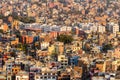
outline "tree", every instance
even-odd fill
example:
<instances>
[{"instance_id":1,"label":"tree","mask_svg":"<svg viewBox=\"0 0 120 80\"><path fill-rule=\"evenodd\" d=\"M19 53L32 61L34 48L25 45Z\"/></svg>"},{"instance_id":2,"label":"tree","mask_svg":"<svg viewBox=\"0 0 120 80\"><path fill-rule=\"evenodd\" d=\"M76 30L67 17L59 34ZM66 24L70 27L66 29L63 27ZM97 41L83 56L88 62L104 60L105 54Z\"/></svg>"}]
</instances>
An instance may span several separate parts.
<instances>
[{"instance_id":1,"label":"tree","mask_svg":"<svg viewBox=\"0 0 120 80\"><path fill-rule=\"evenodd\" d=\"M31 17L21 17L20 20L21 21L25 23L34 23L35 22L35 18Z\"/></svg>"},{"instance_id":2,"label":"tree","mask_svg":"<svg viewBox=\"0 0 120 80\"><path fill-rule=\"evenodd\" d=\"M21 35L19 30L17 30L13 33L16 34L16 37L20 38Z\"/></svg>"},{"instance_id":3,"label":"tree","mask_svg":"<svg viewBox=\"0 0 120 80\"><path fill-rule=\"evenodd\" d=\"M1 28L0 31L0 33L3 33L4 32Z\"/></svg>"},{"instance_id":4,"label":"tree","mask_svg":"<svg viewBox=\"0 0 120 80\"><path fill-rule=\"evenodd\" d=\"M13 57L16 57L16 55L17 57L16 52L11 52L11 54L9 54Z\"/></svg>"},{"instance_id":5,"label":"tree","mask_svg":"<svg viewBox=\"0 0 120 80\"><path fill-rule=\"evenodd\" d=\"M62 34L58 36L57 39L58 41L63 42L65 43L63 44L68 44L72 42L73 41L73 37L69 35L66 35Z\"/></svg>"},{"instance_id":6,"label":"tree","mask_svg":"<svg viewBox=\"0 0 120 80\"><path fill-rule=\"evenodd\" d=\"M0 19L3 19L4 17L5 16L1 14L0 17Z\"/></svg>"},{"instance_id":7,"label":"tree","mask_svg":"<svg viewBox=\"0 0 120 80\"><path fill-rule=\"evenodd\" d=\"M105 52L107 52L107 50L112 50L113 48L112 44L106 44L105 46L104 44L102 50Z\"/></svg>"}]
</instances>

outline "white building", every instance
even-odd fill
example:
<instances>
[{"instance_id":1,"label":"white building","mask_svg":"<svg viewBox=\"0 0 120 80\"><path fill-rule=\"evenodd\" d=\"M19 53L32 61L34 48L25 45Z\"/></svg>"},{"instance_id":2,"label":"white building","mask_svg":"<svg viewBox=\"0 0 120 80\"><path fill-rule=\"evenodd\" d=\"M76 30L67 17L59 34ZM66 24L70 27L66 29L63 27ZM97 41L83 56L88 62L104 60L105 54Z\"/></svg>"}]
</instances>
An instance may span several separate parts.
<instances>
[{"instance_id":1,"label":"white building","mask_svg":"<svg viewBox=\"0 0 120 80\"><path fill-rule=\"evenodd\" d=\"M72 29L72 27L64 26L60 28L60 31L71 31Z\"/></svg>"},{"instance_id":2,"label":"white building","mask_svg":"<svg viewBox=\"0 0 120 80\"><path fill-rule=\"evenodd\" d=\"M98 32L103 33L106 31L105 26L102 26L101 25L97 26L97 28Z\"/></svg>"},{"instance_id":3,"label":"white building","mask_svg":"<svg viewBox=\"0 0 120 80\"><path fill-rule=\"evenodd\" d=\"M108 31L116 35L117 32L119 32L119 25L113 22L109 22L111 23L108 23L107 28Z\"/></svg>"},{"instance_id":4,"label":"white building","mask_svg":"<svg viewBox=\"0 0 120 80\"><path fill-rule=\"evenodd\" d=\"M49 44L49 42L41 42L41 50L46 49L48 48Z\"/></svg>"},{"instance_id":5,"label":"white building","mask_svg":"<svg viewBox=\"0 0 120 80\"><path fill-rule=\"evenodd\" d=\"M12 72L12 67L13 69L14 63L12 61L8 60L8 62L7 60L5 66L6 64L6 68L7 72Z\"/></svg>"},{"instance_id":6,"label":"white building","mask_svg":"<svg viewBox=\"0 0 120 80\"><path fill-rule=\"evenodd\" d=\"M96 32L99 30L101 31L98 26L100 25L96 23L80 23L79 26L79 28L87 33Z\"/></svg>"},{"instance_id":7,"label":"white building","mask_svg":"<svg viewBox=\"0 0 120 80\"><path fill-rule=\"evenodd\" d=\"M36 74L35 76L35 80L57 80L57 72L58 71L47 68L43 68L42 67L41 72L40 74Z\"/></svg>"},{"instance_id":8,"label":"white building","mask_svg":"<svg viewBox=\"0 0 120 80\"><path fill-rule=\"evenodd\" d=\"M16 80L29 80L29 74L26 72L20 71L22 72L17 73L16 76Z\"/></svg>"}]
</instances>

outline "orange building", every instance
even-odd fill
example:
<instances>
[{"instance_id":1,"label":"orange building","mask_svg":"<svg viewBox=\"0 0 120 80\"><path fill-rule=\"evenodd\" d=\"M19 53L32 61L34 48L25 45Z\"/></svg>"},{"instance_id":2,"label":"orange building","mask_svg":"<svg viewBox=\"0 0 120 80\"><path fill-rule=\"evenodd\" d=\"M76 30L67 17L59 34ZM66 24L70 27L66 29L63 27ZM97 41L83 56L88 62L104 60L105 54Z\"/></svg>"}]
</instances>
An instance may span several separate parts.
<instances>
[{"instance_id":1,"label":"orange building","mask_svg":"<svg viewBox=\"0 0 120 80\"><path fill-rule=\"evenodd\" d=\"M49 36L52 38L56 38L58 36L58 32L54 31L50 32Z\"/></svg>"},{"instance_id":2,"label":"orange building","mask_svg":"<svg viewBox=\"0 0 120 80\"><path fill-rule=\"evenodd\" d=\"M12 72L16 74L21 70L20 67L16 67L18 66L12 68Z\"/></svg>"},{"instance_id":3,"label":"orange building","mask_svg":"<svg viewBox=\"0 0 120 80\"><path fill-rule=\"evenodd\" d=\"M5 22L3 25L3 30L5 33L8 29L8 26Z\"/></svg>"},{"instance_id":4,"label":"orange building","mask_svg":"<svg viewBox=\"0 0 120 80\"><path fill-rule=\"evenodd\" d=\"M22 36L22 43L32 43L34 39L33 38L32 36L29 36L25 35L27 36Z\"/></svg>"},{"instance_id":5,"label":"orange building","mask_svg":"<svg viewBox=\"0 0 120 80\"><path fill-rule=\"evenodd\" d=\"M11 41L11 45L14 45L19 43L19 38L17 38L13 41Z\"/></svg>"},{"instance_id":6,"label":"orange building","mask_svg":"<svg viewBox=\"0 0 120 80\"><path fill-rule=\"evenodd\" d=\"M96 63L96 68L98 68L100 72L105 72L106 67L105 64L106 66L105 62L98 62L100 63Z\"/></svg>"}]
</instances>

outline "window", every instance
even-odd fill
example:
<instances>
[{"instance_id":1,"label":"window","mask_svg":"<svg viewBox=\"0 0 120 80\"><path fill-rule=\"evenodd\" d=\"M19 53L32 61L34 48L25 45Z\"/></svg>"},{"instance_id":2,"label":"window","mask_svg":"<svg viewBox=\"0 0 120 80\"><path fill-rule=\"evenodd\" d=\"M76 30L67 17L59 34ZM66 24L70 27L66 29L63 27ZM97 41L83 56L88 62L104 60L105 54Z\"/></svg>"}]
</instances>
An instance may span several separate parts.
<instances>
[{"instance_id":1,"label":"window","mask_svg":"<svg viewBox=\"0 0 120 80\"><path fill-rule=\"evenodd\" d=\"M42 73L38 73L41 75L42 75Z\"/></svg>"},{"instance_id":2,"label":"window","mask_svg":"<svg viewBox=\"0 0 120 80\"><path fill-rule=\"evenodd\" d=\"M39 79L38 75L36 78L37 79Z\"/></svg>"},{"instance_id":3,"label":"window","mask_svg":"<svg viewBox=\"0 0 120 80\"><path fill-rule=\"evenodd\" d=\"M10 78L6 79L9 80L10 80Z\"/></svg>"},{"instance_id":4,"label":"window","mask_svg":"<svg viewBox=\"0 0 120 80\"><path fill-rule=\"evenodd\" d=\"M66 65L68 64L63 64Z\"/></svg>"},{"instance_id":5,"label":"window","mask_svg":"<svg viewBox=\"0 0 120 80\"><path fill-rule=\"evenodd\" d=\"M64 61L67 62L67 61L68 60Z\"/></svg>"},{"instance_id":6,"label":"window","mask_svg":"<svg viewBox=\"0 0 120 80\"><path fill-rule=\"evenodd\" d=\"M71 60L74 61L74 59Z\"/></svg>"},{"instance_id":7,"label":"window","mask_svg":"<svg viewBox=\"0 0 120 80\"><path fill-rule=\"evenodd\" d=\"M44 73L44 75L47 75L47 73Z\"/></svg>"},{"instance_id":8,"label":"window","mask_svg":"<svg viewBox=\"0 0 120 80\"><path fill-rule=\"evenodd\" d=\"M52 74L55 75L55 73Z\"/></svg>"},{"instance_id":9,"label":"window","mask_svg":"<svg viewBox=\"0 0 120 80\"><path fill-rule=\"evenodd\" d=\"M48 79L51 79L51 77L48 77Z\"/></svg>"},{"instance_id":10,"label":"window","mask_svg":"<svg viewBox=\"0 0 120 80\"><path fill-rule=\"evenodd\" d=\"M61 59L64 59L64 57L61 57Z\"/></svg>"},{"instance_id":11,"label":"window","mask_svg":"<svg viewBox=\"0 0 120 80\"><path fill-rule=\"evenodd\" d=\"M42 79L43 79L43 77L39 77Z\"/></svg>"},{"instance_id":12,"label":"window","mask_svg":"<svg viewBox=\"0 0 120 80\"><path fill-rule=\"evenodd\" d=\"M51 77L54 79L55 79L55 77Z\"/></svg>"},{"instance_id":13,"label":"window","mask_svg":"<svg viewBox=\"0 0 120 80\"><path fill-rule=\"evenodd\" d=\"M64 62L62 59L61 62Z\"/></svg>"},{"instance_id":14,"label":"window","mask_svg":"<svg viewBox=\"0 0 120 80\"><path fill-rule=\"evenodd\" d=\"M51 73L48 73L48 75L51 75Z\"/></svg>"},{"instance_id":15,"label":"window","mask_svg":"<svg viewBox=\"0 0 120 80\"><path fill-rule=\"evenodd\" d=\"M45 79L47 79L46 75L44 78Z\"/></svg>"},{"instance_id":16,"label":"window","mask_svg":"<svg viewBox=\"0 0 120 80\"><path fill-rule=\"evenodd\" d=\"M17 76L17 80L21 80L18 78Z\"/></svg>"}]
</instances>

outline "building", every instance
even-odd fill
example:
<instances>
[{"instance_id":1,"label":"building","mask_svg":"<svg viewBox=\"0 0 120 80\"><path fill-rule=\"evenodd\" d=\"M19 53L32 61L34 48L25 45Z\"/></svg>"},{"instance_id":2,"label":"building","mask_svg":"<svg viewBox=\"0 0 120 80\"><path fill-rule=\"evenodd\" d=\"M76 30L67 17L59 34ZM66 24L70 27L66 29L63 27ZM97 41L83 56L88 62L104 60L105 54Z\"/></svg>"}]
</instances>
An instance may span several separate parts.
<instances>
[{"instance_id":1,"label":"building","mask_svg":"<svg viewBox=\"0 0 120 80\"><path fill-rule=\"evenodd\" d=\"M29 80L29 74L27 72L21 71L20 72L16 74L16 80Z\"/></svg>"},{"instance_id":2,"label":"building","mask_svg":"<svg viewBox=\"0 0 120 80\"><path fill-rule=\"evenodd\" d=\"M19 66L16 66L12 67L12 73L17 74L19 71L20 73L21 68Z\"/></svg>"},{"instance_id":3,"label":"building","mask_svg":"<svg viewBox=\"0 0 120 80\"><path fill-rule=\"evenodd\" d=\"M41 50L47 49L49 46L49 42L41 42L40 44Z\"/></svg>"},{"instance_id":4,"label":"building","mask_svg":"<svg viewBox=\"0 0 120 80\"><path fill-rule=\"evenodd\" d=\"M33 36L23 35L21 38L22 43L27 43L25 44L32 43L33 43L34 39Z\"/></svg>"},{"instance_id":5,"label":"building","mask_svg":"<svg viewBox=\"0 0 120 80\"><path fill-rule=\"evenodd\" d=\"M67 66L68 64L68 58L64 55L58 55L58 62L62 63L61 64L62 69L63 68Z\"/></svg>"},{"instance_id":6,"label":"building","mask_svg":"<svg viewBox=\"0 0 120 80\"><path fill-rule=\"evenodd\" d=\"M53 70L55 71L53 71L47 68L42 68L40 73L36 74L35 76L35 80L57 80L57 71Z\"/></svg>"},{"instance_id":7,"label":"building","mask_svg":"<svg viewBox=\"0 0 120 80\"><path fill-rule=\"evenodd\" d=\"M70 74L66 72L62 72L58 78L58 80L70 80Z\"/></svg>"},{"instance_id":8,"label":"building","mask_svg":"<svg viewBox=\"0 0 120 80\"><path fill-rule=\"evenodd\" d=\"M70 32L72 29L72 27L64 26L60 28L60 31Z\"/></svg>"},{"instance_id":9,"label":"building","mask_svg":"<svg viewBox=\"0 0 120 80\"><path fill-rule=\"evenodd\" d=\"M11 60L7 61L6 62L6 69L8 72L12 72L12 67L13 69L14 65L13 61L9 61Z\"/></svg>"},{"instance_id":10,"label":"building","mask_svg":"<svg viewBox=\"0 0 120 80\"><path fill-rule=\"evenodd\" d=\"M83 68L81 67L75 66L72 73L74 74L72 76L71 74L71 79L74 80L82 80Z\"/></svg>"},{"instance_id":11,"label":"building","mask_svg":"<svg viewBox=\"0 0 120 80\"><path fill-rule=\"evenodd\" d=\"M79 56L72 56L70 59L70 64L73 66L77 66L78 64L78 62Z\"/></svg>"},{"instance_id":12,"label":"building","mask_svg":"<svg viewBox=\"0 0 120 80\"><path fill-rule=\"evenodd\" d=\"M48 47L48 51L51 55L55 50L55 47L56 46L52 45Z\"/></svg>"},{"instance_id":13,"label":"building","mask_svg":"<svg viewBox=\"0 0 120 80\"><path fill-rule=\"evenodd\" d=\"M71 46L72 50L72 51L76 52L80 50L82 47L82 42L77 41L73 41Z\"/></svg>"},{"instance_id":14,"label":"building","mask_svg":"<svg viewBox=\"0 0 120 80\"><path fill-rule=\"evenodd\" d=\"M96 63L96 69L97 67L100 72L105 72L106 67L106 63L102 60L97 60Z\"/></svg>"},{"instance_id":15,"label":"building","mask_svg":"<svg viewBox=\"0 0 120 80\"><path fill-rule=\"evenodd\" d=\"M101 25L97 26L97 28L99 33L103 33L106 32L105 26L102 26Z\"/></svg>"},{"instance_id":16,"label":"building","mask_svg":"<svg viewBox=\"0 0 120 80\"><path fill-rule=\"evenodd\" d=\"M6 80L6 74L4 73L5 74L0 74L0 80Z\"/></svg>"},{"instance_id":17,"label":"building","mask_svg":"<svg viewBox=\"0 0 120 80\"><path fill-rule=\"evenodd\" d=\"M108 23L107 27L107 31L108 31L114 34L114 35L118 34L116 33L119 32L119 25L113 22L109 22L111 23Z\"/></svg>"},{"instance_id":18,"label":"building","mask_svg":"<svg viewBox=\"0 0 120 80\"><path fill-rule=\"evenodd\" d=\"M54 44L55 48L55 52L61 54L65 53L64 52L64 43L62 42L55 42Z\"/></svg>"}]
</instances>

